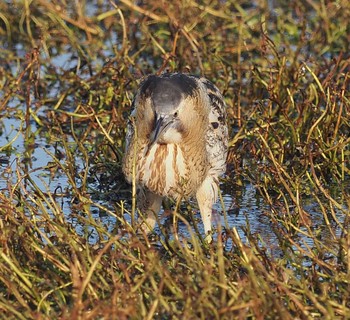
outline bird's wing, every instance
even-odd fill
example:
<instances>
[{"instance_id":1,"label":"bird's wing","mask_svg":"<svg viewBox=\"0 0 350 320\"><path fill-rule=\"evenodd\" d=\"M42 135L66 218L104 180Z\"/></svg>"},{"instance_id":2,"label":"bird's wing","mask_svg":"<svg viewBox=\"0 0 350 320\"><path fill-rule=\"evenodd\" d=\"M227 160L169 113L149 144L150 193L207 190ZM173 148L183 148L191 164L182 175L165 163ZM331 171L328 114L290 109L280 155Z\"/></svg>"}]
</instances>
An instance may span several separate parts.
<instances>
[{"instance_id":1,"label":"bird's wing","mask_svg":"<svg viewBox=\"0 0 350 320\"><path fill-rule=\"evenodd\" d=\"M200 80L206 88L211 103L211 107L209 115L209 121L207 135L207 150L209 158L209 161L211 165L211 169L215 175L219 175L225 172L226 168L226 161L228 145L228 130L226 120L226 104L222 95L218 88L212 83L208 80L204 78L200 78Z\"/></svg>"}]
</instances>

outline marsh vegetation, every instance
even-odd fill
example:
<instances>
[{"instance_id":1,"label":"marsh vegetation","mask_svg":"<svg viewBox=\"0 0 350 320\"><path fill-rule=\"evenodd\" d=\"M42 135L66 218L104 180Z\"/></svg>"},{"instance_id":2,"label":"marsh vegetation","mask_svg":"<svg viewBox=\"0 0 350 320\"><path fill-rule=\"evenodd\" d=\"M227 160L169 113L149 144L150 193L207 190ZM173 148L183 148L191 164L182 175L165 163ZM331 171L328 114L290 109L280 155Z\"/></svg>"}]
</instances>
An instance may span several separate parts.
<instances>
[{"instance_id":1,"label":"marsh vegetation","mask_svg":"<svg viewBox=\"0 0 350 320\"><path fill-rule=\"evenodd\" d=\"M15 0L0 2L0 315L4 319L315 319L350 318L350 237L349 232L350 182L350 96L349 92L350 62L350 6L347 0L331 1L298 0L294 1L182 1L180 5L167 1L98 1L93 5L86 1ZM205 76L217 85L224 94L228 107L230 134L230 148L227 173L222 180L222 206L217 205L215 241L210 245L203 242L198 209L191 201L183 204L178 218L179 231L174 230L170 204L161 218L164 223L151 238L136 233L131 222L132 207L131 192L121 173L125 131L132 98L142 75L179 71Z\"/></svg>"}]
</instances>

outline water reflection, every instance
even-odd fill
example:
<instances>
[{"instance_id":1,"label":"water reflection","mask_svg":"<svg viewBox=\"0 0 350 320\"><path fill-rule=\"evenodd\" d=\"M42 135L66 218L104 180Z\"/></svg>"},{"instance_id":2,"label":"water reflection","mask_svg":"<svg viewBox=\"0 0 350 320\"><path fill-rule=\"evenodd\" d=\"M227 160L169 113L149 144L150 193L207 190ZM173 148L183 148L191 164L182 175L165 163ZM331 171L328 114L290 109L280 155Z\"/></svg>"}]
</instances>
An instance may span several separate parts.
<instances>
[{"instance_id":1,"label":"water reflection","mask_svg":"<svg viewBox=\"0 0 350 320\"><path fill-rule=\"evenodd\" d=\"M25 137L25 130L22 131L23 124L20 119L10 118L3 118L2 126L2 133L0 137L0 148L2 149L0 153L0 158L3 159L2 164L2 171L0 175L0 190L4 191L7 187L7 182L15 184L22 175L28 174L33 181L40 189L44 190L49 187L48 191L53 192L59 187L64 187L67 183L67 178L63 175L52 176L48 170L48 163L53 160L47 152L55 153L55 146L48 142L46 138L37 131L31 132ZM3 149L9 142L12 142L7 148ZM4 170L9 174L4 176Z\"/></svg>"}]
</instances>

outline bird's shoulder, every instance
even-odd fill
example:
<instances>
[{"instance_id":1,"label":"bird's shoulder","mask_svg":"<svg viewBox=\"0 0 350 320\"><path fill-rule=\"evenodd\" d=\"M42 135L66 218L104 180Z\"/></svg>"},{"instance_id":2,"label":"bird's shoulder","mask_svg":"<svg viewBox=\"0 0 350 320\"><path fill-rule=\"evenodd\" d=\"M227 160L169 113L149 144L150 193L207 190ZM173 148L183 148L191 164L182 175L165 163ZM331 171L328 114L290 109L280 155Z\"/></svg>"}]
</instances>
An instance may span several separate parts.
<instances>
[{"instance_id":1,"label":"bird's shoulder","mask_svg":"<svg viewBox=\"0 0 350 320\"><path fill-rule=\"evenodd\" d=\"M205 78L199 78L200 81L206 89L210 101L210 105L208 129L206 137L207 144L206 144L209 157L209 161L212 169L215 175L220 175L225 171L226 165L226 159L228 144L228 133L226 108L227 107L223 96L221 92L212 82Z\"/></svg>"},{"instance_id":2,"label":"bird's shoulder","mask_svg":"<svg viewBox=\"0 0 350 320\"><path fill-rule=\"evenodd\" d=\"M210 104L209 120L209 124L214 130L223 127L223 128L228 127L226 123L227 119L226 109L227 107L223 96L221 92L212 82L205 78L201 76L198 80L204 87L209 98ZM223 134L225 134L224 129Z\"/></svg>"}]
</instances>

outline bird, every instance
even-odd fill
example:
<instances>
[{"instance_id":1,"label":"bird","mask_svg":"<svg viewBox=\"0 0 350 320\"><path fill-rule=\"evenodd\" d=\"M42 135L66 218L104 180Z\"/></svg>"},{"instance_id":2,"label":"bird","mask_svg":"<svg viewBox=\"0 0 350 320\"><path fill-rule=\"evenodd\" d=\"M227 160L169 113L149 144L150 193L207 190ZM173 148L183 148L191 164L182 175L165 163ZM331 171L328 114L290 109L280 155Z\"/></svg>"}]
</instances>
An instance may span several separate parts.
<instances>
[{"instance_id":1,"label":"bird","mask_svg":"<svg viewBox=\"0 0 350 320\"><path fill-rule=\"evenodd\" d=\"M154 229L161 207L163 198L171 198L177 201L194 197L196 198L204 227L205 239L212 242L212 214L213 206L217 200L219 188L219 177L225 173L228 144L228 133L226 109L224 98L219 89L210 81L204 77L182 73L165 73L158 75L149 75L142 80L132 102L132 109L126 129L125 150L122 167L125 178L130 183L134 181L138 189L137 204L139 210L145 217L141 228L148 233Z\"/></svg>"}]
</instances>

